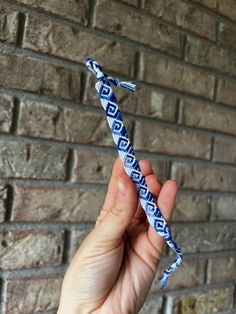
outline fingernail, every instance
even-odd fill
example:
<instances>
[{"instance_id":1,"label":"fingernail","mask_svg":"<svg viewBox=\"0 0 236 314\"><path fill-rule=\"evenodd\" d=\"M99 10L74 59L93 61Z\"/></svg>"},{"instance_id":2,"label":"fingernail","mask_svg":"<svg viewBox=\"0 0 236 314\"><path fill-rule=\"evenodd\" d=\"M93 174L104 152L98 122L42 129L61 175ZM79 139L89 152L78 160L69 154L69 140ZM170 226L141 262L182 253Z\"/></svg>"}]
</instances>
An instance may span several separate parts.
<instances>
[{"instance_id":1,"label":"fingernail","mask_svg":"<svg viewBox=\"0 0 236 314\"><path fill-rule=\"evenodd\" d=\"M125 195L126 189L126 188L123 182L119 180L117 182L118 184L118 188L119 192L123 197Z\"/></svg>"}]
</instances>

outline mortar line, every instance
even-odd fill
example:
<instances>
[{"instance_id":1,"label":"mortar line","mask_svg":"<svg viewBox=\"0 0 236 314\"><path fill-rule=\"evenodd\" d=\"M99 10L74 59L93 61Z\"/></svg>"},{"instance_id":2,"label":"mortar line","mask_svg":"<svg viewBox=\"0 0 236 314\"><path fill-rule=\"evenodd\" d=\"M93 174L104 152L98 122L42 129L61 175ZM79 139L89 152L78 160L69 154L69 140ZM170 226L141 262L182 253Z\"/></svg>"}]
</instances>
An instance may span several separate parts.
<instances>
[{"instance_id":1,"label":"mortar line","mask_svg":"<svg viewBox=\"0 0 236 314\"><path fill-rule=\"evenodd\" d=\"M65 229L64 234L64 243L63 247L62 264L63 264L67 265L69 262L70 253L71 245L71 232L67 229Z\"/></svg>"},{"instance_id":2,"label":"mortar line","mask_svg":"<svg viewBox=\"0 0 236 314\"><path fill-rule=\"evenodd\" d=\"M211 16L216 20L223 22L226 24L227 24L234 27L236 26L234 21L231 19L225 16L224 16L217 12L212 9L211 9L206 6L202 5L199 3L195 3L191 1L191 5L196 8L200 9L201 11L206 13ZM190 2L187 0L183 0L183 2L188 3Z\"/></svg>"},{"instance_id":3,"label":"mortar line","mask_svg":"<svg viewBox=\"0 0 236 314\"><path fill-rule=\"evenodd\" d=\"M204 284L207 284L205 285L209 284L208 279L208 267L209 261L210 260L206 259L204 267Z\"/></svg>"},{"instance_id":4,"label":"mortar line","mask_svg":"<svg viewBox=\"0 0 236 314\"><path fill-rule=\"evenodd\" d=\"M72 20L68 19L67 17L52 13L53 12L40 11L27 5L14 3L10 1L2 0L3 4L16 10L21 10L19 11L29 13L32 15L43 17L47 19L49 18L55 21L78 28L79 26L83 30L87 30L91 29L82 24ZM171 22L169 22L154 15L149 13L143 9L140 10L139 8L131 5L127 3L122 2L118 0L112 0L115 2L127 7L127 6L140 15L145 16L156 21L160 24L162 24L173 29L174 30L192 37L195 39L199 39L213 44L216 43L212 40L182 28L175 24ZM101 32L105 33L101 36L108 35L112 38L114 34L110 34L105 31L100 31L93 29L94 34ZM114 35L123 40L127 40L120 36ZM133 40L126 39L131 42ZM136 44L140 44L139 42L135 42ZM224 45L221 47L225 49ZM228 48L227 50L232 50Z\"/></svg>"},{"instance_id":5,"label":"mortar line","mask_svg":"<svg viewBox=\"0 0 236 314\"><path fill-rule=\"evenodd\" d=\"M166 26L174 29L178 31L196 38L203 39L211 43L214 43L214 40L209 39L179 26L176 24L161 18L155 15L148 12L142 8L138 7L116 0L115 2L127 7L129 7L133 11L141 15L152 19ZM49 17L57 21L62 22L73 23L80 26L84 28L87 26L78 22L61 15L56 14L52 12L46 11L43 12L36 8L34 8L24 4L18 4L11 1L2 0L2 3L6 6L8 6L16 10L21 10L21 11L41 16ZM212 12L213 11L205 12L208 10L203 7L197 8L204 12L208 15L213 16L211 15L217 16L217 19L227 24L235 26L232 20L225 18ZM196 4L192 3L191 5L196 7Z\"/></svg>"},{"instance_id":6,"label":"mortar line","mask_svg":"<svg viewBox=\"0 0 236 314\"><path fill-rule=\"evenodd\" d=\"M94 23L95 13L95 9L96 1L94 0L89 0L89 12L88 27L91 29L93 29Z\"/></svg>"},{"instance_id":7,"label":"mortar line","mask_svg":"<svg viewBox=\"0 0 236 314\"><path fill-rule=\"evenodd\" d=\"M98 146L85 144L73 142L64 142L59 140L51 139L44 139L33 137L28 137L20 136L18 137L14 135L8 134L0 134L0 141L17 142L20 144L42 145L58 147L62 148L66 150L73 149L90 152L105 152L110 153L113 157L117 156L117 149L113 146L104 146L102 145ZM212 168L219 168L230 169L235 170L235 164L227 163L216 162L212 162L211 160L185 156L177 156L165 153L157 152L143 151L136 149L136 154L138 158L142 158L153 157L158 158L158 160L170 160L178 162L187 162L190 166L190 164L195 165L206 165Z\"/></svg>"},{"instance_id":8,"label":"mortar line","mask_svg":"<svg viewBox=\"0 0 236 314\"><path fill-rule=\"evenodd\" d=\"M43 231L66 230L87 230L92 227L94 227L94 222L89 222L67 221L63 222L51 221L45 222L47 221L20 221L18 222L2 222L0 225L0 230L11 231L25 230L32 231ZM205 221L183 222L173 222L171 228L176 232L185 228L199 228L197 229L210 228L224 227L227 225L227 229L235 229L236 225L236 221L227 220L229 221ZM216 250L210 253L216 253L232 251L236 253L236 250L230 249L225 249L218 251ZM196 254L201 254L198 251ZM190 255L190 253L187 254ZM206 252L201 252L202 253Z\"/></svg>"},{"instance_id":9,"label":"mortar line","mask_svg":"<svg viewBox=\"0 0 236 314\"><path fill-rule=\"evenodd\" d=\"M71 182L72 180L74 166L75 160L75 153L73 149L69 149L68 157L67 161L66 172L66 180L67 182Z\"/></svg>"},{"instance_id":10,"label":"mortar line","mask_svg":"<svg viewBox=\"0 0 236 314\"><path fill-rule=\"evenodd\" d=\"M17 37L16 46L18 47L22 47L23 37L24 37L25 25L25 15L23 13L19 12L18 15L18 24L19 22L18 27Z\"/></svg>"},{"instance_id":11,"label":"mortar line","mask_svg":"<svg viewBox=\"0 0 236 314\"><path fill-rule=\"evenodd\" d=\"M12 215L13 206L14 202L14 189L12 185L8 184L7 185L7 198L5 203L6 207L5 220L7 222L11 221Z\"/></svg>"},{"instance_id":12,"label":"mortar line","mask_svg":"<svg viewBox=\"0 0 236 314\"><path fill-rule=\"evenodd\" d=\"M12 88L5 88L0 86L0 94L6 94L15 97L26 99L30 99L37 100L40 102L47 102L58 105L71 107L76 109L78 108L78 104L77 100L71 100L60 98L55 96L51 96L36 94L32 92L28 91L23 91ZM137 81L137 85L139 84L151 90L155 90L155 91L176 97L180 97L182 99L192 100L197 102L197 103L209 105L216 107L220 109L224 109L229 110L236 113L236 107L230 105L224 104L210 100L205 98L201 98L200 96L196 96L189 94L170 89L149 83L140 81ZM87 104L80 104L81 110L85 106L92 109L97 107ZM153 118L141 116L134 114L128 114L135 117L138 116L142 118L154 120ZM84 76L87 75L83 72ZM172 121L167 121L170 123Z\"/></svg>"},{"instance_id":13,"label":"mortar line","mask_svg":"<svg viewBox=\"0 0 236 314\"><path fill-rule=\"evenodd\" d=\"M179 64L186 68L191 68L200 70L209 75L213 75L218 77L222 77L233 80L235 83L236 75L226 73L219 70L208 67L185 62L179 57L171 55L166 51L162 51L158 49L151 48L146 45L134 41L129 39L112 34L107 33L104 31L99 30L95 29L97 30L93 30L94 35L99 36L104 39L105 38L109 40L114 41L115 38L117 42L127 45L134 51L138 51L142 52L168 60L175 64ZM51 60L58 60L62 62L68 66L71 64L75 66L82 63L74 60L64 59L63 57L52 55L48 55L42 52L27 49L23 49L16 47L12 44L6 43L1 43L2 48L5 48L9 52L19 55L32 57L39 58L50 61ZM92 31L88 28L84 28L87 33L89 33ZM78 26L73 26L76 28Z\"/></svg>"},{"instance_id":14,"label":"mortar line","mask_svg":"<svg viewBox=\"0 0 236 314\"><path fill-rule=\"evenodd\" d=\"M234 134L226 133L222 131L217 130L213 130L205 128L199 128L181 123L177 124L173 121L164 120L147 116L136 115L131 113L123 112L122 114L127 120L131 120L135 119L136 121L140 121L145 123L147 122L150 124L157 124L160 126L171 128L175 130L183 130L201 134L212 137L212 136L216 136L222 138L235 140L236 136ZM86 104L82 104L79 106L74 102L70 102L61 100L51 99L37 98L33 97L33 99L30 94L28 98L25 94L22 98L30 100L31 99L40 103L47 103L47 105L55 106L62 108L69 108L76 111L81 112L86 112L95 113L99 114L104 115L102 108L91 105ZM0 93L5 94L1 88ZM20 111L19 110L17 106L16 105L16 110ZM7 94L11 96L11 92ZM17 129L17 125L13 128ZM20 113L15 113L18 115ZM17 122L17 117L16 120Z\"/></svg>"},{"instance_id":15,"label":"mortar line","mask_svg":"<svg viewBox=\"0 0 236 314\"><path fill-rule=\"evenodd\" d=\"M20 100L18 98L14 97L13 98L13 110L12 121L10 131L11 134L16 135L17 135L17 131L19 122L20 106Z\"/></svg>"},{"instance_id":16,"label":"mortar line","mask_svg":"<svg viewBox=\"0 0 236 314\"><path fill-rule=\"evenodd\" d=\"M5 185L9 184L19 186L29 186L41 188L45 188L45 187L62 189L66 190L77 189L85 189L94 190L94 189L106 192L108 182L106 183L83 183L77 182L69 183L62 181L48 180L38 179L40 180L24 179L8 178L6 179L0 179L0 185ZM217 197L234 197L236 192L222 191L223 192L217 191L213 191L205 190L207 191L180 188L177 193L183 195L197 196L212 197L210 196Z\"/></svg>"}]
</instances>

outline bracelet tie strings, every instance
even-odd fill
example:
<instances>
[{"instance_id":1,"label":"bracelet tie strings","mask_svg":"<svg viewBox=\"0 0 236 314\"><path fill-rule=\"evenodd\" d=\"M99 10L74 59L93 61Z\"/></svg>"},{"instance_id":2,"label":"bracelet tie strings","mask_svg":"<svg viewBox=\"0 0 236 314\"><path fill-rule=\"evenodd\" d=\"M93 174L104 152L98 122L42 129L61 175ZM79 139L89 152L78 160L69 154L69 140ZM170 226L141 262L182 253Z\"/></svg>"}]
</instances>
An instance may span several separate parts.
<instances>
[{"instance_id":1,"label":"bracelet tie strings","mask_svg":"<svg viewBox=\"0 0 236 314\"><path fill-rule=\"evenodd\" d=\"M91 72L96 76L97 82L95 86L102 105L106 113L108 123L111 130L113 139L116 145L126 173L132 180L136 186L137 192L141 205L145 212L148 220L150 224L160 236L164 237L167 243L176 254L176 257L173 263L166 269L160 279L161 289L165 287L170 274L179 267L183 257L181 250L173 240L168 226L153 198L152 194L147 187L146 181L141 172L139 164L135 157L133 148L128 137L128 134L123 122L121 113L118 107L118 101L112 89L111 84L117 87L121 87L134 92L136 87L135 83L131 82L124 82L103 73L101 66L97 62L90 58L86 59L86 65Z\"/></svg>"}]
</instances>

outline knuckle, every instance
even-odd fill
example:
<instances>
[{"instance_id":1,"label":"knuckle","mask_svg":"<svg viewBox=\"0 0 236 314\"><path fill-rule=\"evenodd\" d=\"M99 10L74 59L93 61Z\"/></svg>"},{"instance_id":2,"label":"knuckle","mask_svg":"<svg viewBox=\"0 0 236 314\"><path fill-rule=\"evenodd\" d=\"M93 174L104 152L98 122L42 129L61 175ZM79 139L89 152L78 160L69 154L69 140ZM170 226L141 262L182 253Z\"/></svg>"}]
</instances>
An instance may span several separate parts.
<instances>
[{"instance_id":1,"label":"knuckle","mask_svg":"<svg viewBox=\"0 0 236 314\"><path fill-rule=\"evenodd\" d=\"M112 207L110 211L111 214L115 216L120 216L122 212L122 210L118 204L116 202Z\"/></svg>"}]
</instances>

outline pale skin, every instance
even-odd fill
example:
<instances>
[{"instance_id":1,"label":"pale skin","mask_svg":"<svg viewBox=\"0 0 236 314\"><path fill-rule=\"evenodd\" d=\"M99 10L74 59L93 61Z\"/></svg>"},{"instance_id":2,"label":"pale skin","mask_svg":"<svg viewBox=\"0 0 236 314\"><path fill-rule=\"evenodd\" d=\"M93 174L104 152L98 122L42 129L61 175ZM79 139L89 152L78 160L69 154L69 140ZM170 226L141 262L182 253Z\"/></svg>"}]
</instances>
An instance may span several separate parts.
<instances>
[{"instance_id":1,"label":"pale skin","mask_svg":"<svg viewBox=\"0 0 236 314\"><path fill-rule=\"evenodd\" d=\"M138 313L145 301L156 273L158 265L162 255L165 243L164 239L156 233L152 226L148 224L145 214L138 201L135 185L125 172L120 158L116 159L114 165L104 204L94 228L84 240L74 257L65 275L62 287L58 314L79 314L98 313L131 314ZM146 179L148 188L152 193L163 216L169 225L170 223L178 187L174 180L168 180L162 185L153 173L151 163L146 160L140 160L140 165L142 173Z\"/></svg>"}]
</instances>

